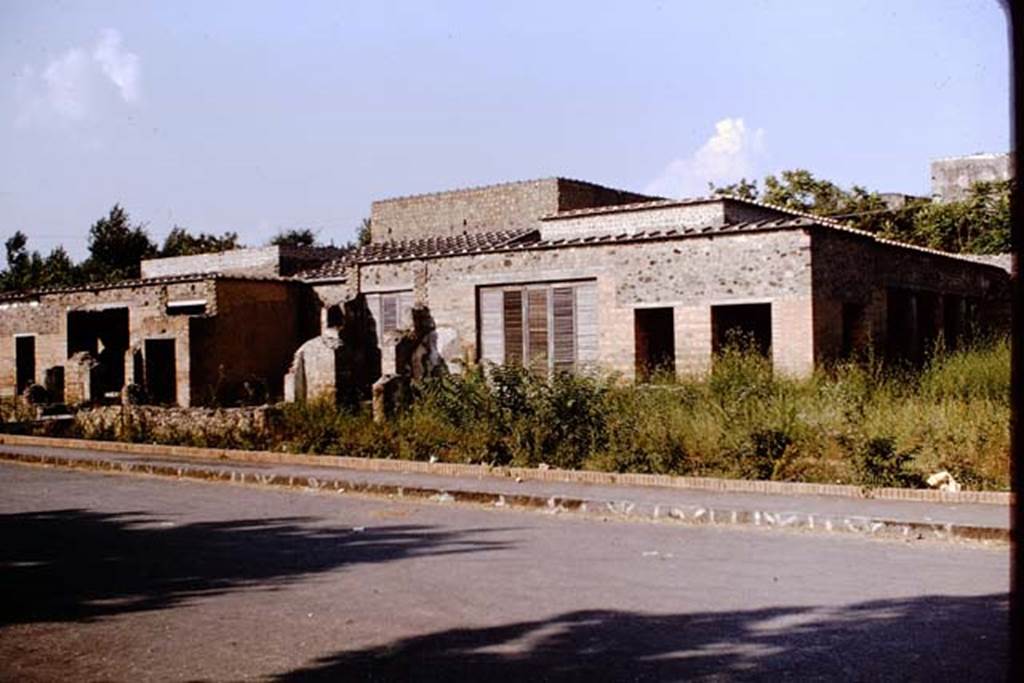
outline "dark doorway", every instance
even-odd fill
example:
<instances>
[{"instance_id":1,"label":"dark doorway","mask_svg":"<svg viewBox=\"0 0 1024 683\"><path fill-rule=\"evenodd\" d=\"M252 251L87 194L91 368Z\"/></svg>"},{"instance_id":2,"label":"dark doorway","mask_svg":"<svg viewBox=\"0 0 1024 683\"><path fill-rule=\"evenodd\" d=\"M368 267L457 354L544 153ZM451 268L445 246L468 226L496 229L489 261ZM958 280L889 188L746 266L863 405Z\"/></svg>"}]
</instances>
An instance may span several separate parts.
<instances>
[{"instance_id":1,"label":"dark doorway","mask_svg":"<svg viewBox=\"0 0 1024 683\"><path fill-rule=\"evenodd\" d=\"M94 357L98 364L95 371L95 395L100 398L116 398L125 383L125 359L129 344L129 320L127 308L115 308L97 311L69 311L67 316L68 326L68 358L78 352L88 352Z\"/></svg>"},{"instance_id":2,"label":"dark doorway","mask_svg":"<svg viewBox=\"0 0 1024 683\"><path fill-rule=\"evenodd\" d=\"M855 303L843 303L842 308L842 339L841 358L849 359L862 352L868 344L868 338L864 304Z\"/></svg>"},{"instance_id":3,"label":"dark doorway","mask_svg":"<svg viewBox=\"0 0 1024 683\"><path fill-rule=\"evenodd\" d=\"M953 295L947 295L943 297L943 331L944 343L947 350L954 351L958 348L962 334L963 316L963 298Z\"/></svg>"},{"instance_id":4,"label":"dark doorway","mask_svg":"<svg viewBox=\"0 0 1024 683\"><path fill-rule=\"evenodd\" d=\"M146 339L145 344L145 361L147 388L150 401L155 404L176 404L176 370L175 339Z\"/></svg>"},{"instance_id":5,"label":"dark doorway","mask_svg":"<svg viewBox=\"0 0 1024 683\"><path fill-rule=\"evenodd\" d=\"M767 358L770 357L772 332L771 304L744 304L712 306L712 348L715 355L719 354L729 348L736 348L757 353Z\"/></svg>"},{"instance_id":6,"label":"dark doorway","mask_svg":"<svg viewBox=\"0 0 1024 683\"><path fill-rule=\"evenodd\" d=\"M648 308L635 310L636 375L640 381L650 381L656 374L675 375L675 354L673 308Z\"/></svg>"},{"instance_id":7,"label":"dark doorway","mask_svg":"<svg viewBox=\"0 0 1024 683\"><path fill-rule=\"evenodd\" d=\"M919 363L921 359L921 349L917 301L913 292L891 287L887 292L886 331L886 342L887 356L892 360Z\"/></svg>"},{"instance_id":8,"label":"dark doorway","mask_svg":"<svg viewBox=\"0 0 1024 683\"><path fill-rule=\"evenodd\" d=\"M19 395L30 385L35 383L36 364L35 353L35 335L15 336L16 380L16 388Z\"/></svg>"}]
</instances>

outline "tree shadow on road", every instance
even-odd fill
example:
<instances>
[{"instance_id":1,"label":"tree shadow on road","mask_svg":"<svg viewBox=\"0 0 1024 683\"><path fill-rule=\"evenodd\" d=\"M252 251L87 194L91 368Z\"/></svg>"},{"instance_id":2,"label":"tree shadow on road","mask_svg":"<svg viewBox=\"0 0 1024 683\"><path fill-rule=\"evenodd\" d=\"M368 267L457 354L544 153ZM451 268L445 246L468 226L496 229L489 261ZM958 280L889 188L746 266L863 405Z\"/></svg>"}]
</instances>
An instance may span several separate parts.
<instances>
[{"instance_id":1,"label":"tree shadow on road","mask_svg":"<svg viewBox=\"0 0 1024 683\"><path fill-rule=\"evenodd\" d=\"M544 681L585 680L799 680L1003 680L1009 653L1007 594L968 597L937 596L867 602L841 607L781 607L742 611L663 615L615 611L574 611L551 618L484 628L446 630L357 651L342 652L276 678L280 681L391 680Z\"/></svg>"},{"instance_id":2,"label":"tree shadow on road","mask_svg":"<svg viewBox=\"0 0 1024 683\"><path fill-rule=\"evenodd\" d=\"M388 562L416 556L480 552L508 547L508 543L483 538L497 529L446 531L424 526L381 526L367 529L319 525L313 517L264 518L177 524L139 513L106 514L77 509L0 515L0 626L36 622L81 621L107 615L166 608L194 598L247 588L266 588L349 565Z\"/></svg>"}]
</instances>

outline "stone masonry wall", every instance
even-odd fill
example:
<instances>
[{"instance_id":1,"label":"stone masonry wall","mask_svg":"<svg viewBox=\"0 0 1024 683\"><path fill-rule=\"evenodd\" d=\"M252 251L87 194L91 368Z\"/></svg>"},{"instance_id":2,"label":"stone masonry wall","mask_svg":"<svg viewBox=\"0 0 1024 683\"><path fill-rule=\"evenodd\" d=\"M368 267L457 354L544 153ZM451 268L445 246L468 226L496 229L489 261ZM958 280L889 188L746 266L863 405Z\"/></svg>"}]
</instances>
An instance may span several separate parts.
<instances>
[{"instance_id":1,"label":"stone masonry wall","mask_svg":"<svg viewBox=\"0 0 1024 683\"><path fill-rule=\"evenodd\" d=\"M709 367L711 356L710 307L717 304L770 302L773 306L773 359L780 370L797 374L809 372L813 362L810 347L812 317L811 304L810 238L803 230L705 236L655 242L586 246L453 257L426 261L363 265L360 274L363 291L408 289L414 287L418 272L427 276L423 298L438 326L454 327L463 342L477 348L477 288L485 285L523 283L595 278L598 292L599 365L632 378L635 365L634 310L641 307L664 306L674 308L677 368L681 372L701 372Z\"/></svg>"},{"instance_id":2,"label":"stone masonry wall","mask_svg":"<svg viewBox=\"0 0 1024 683\"><path fill-rule=\"evenodd\" d=\"M42 383L46 368L65 366L68 356L67 333L67 315L69 311L85 311L125 307L129 309L129 351L125 359L125 378L130 382L134 371L130 350L139 347L146 338L176 338L178 400L187 406L189 369L188 316L167 316L166 305L168 300L190 300L205 299L214 303L212 281L191 282L88 290L63 293L44 294L32 301L10 302L0 309L0 396L13 397L15 389L15 369L14 334L27 333L36 335L36 383Z\"/></svg>"},{"instance_id":3,"label":"stone masonry wall","mask_svg":"<svg viewBox=\"0 0 1024 683\"><path fill-rule=\"evenodd\" d=\"M1013 172L1013 164L1011 154L981 154L976 155L935 160L931 163L932 196L936 200L942 202L958 201L966 197L972 184L981 181L1000 181L1009 179Z\"/></svg>"},{"instance_id":4,"label":"stone masonry wall","mask_svg":"<svg viewBox=\"0 0 1024 683\"><path fill-rule=\"evenodd\" d=\"M280 247L270 246L260 248L240 249L214 253L165 258L142 260L141 265L141 277L148 278L203 273L247 274L253 276L274 276L279 274L280 256Z\"/></svg>"},{"instance_id":5,"label":"stone masonry wall","mask_svg":"<svg viewBox=\"0 0 1024 683\"><path fill-rule=\"evenodd\" d=\"M480 231L537 227L542 216L562 211L644 201L652 197L583 182L559 178L535 180L382 200L372 203L372 241L415 239L430 236L447 236Z\"/></svg>"},{"instance_id":6,"label":"stone masonry wall","mask_svg":"<svg viewBox=\"0 0 1024 683\"><path fill-rule=\"evenodd\" d=\"M558 210L558 181L554 178L383 200L372 203L372 241L407 240L430 236L455 235L469 232L533 227L541 216Z\"/></svg>"},{"instance_id":7,"label":"stone masonry wall","mask_svg":"<svg viewBox=\"0 0 1024 683\"><path fill-rule=\"evenodd\" d=\"M818 229L812 236L812 256L814 267L814 327L818 362L836 358L842 346L842 307L845 302L864 305L868 337L877 349L881 349L886 341L887 289L894 288L943 295L947 294L974 299L987 304L991 323L997 327L1005 326L1005 321L1000 321L998 311L1008 303L1008 274L1000 268L957 258L872 241L861 236L830 230Z\"/></svg>"},{"instance_id":8,"label":"stone masonry wall","mask_svg":"<svg viewBox=\"0 0 1024 683\"><path fill-rule=\"evenodd\" d=\"M541 223L541 234L544 239L561 239L594 235L621 234L634 234L644 231L720 226L724 224L784 218L792 218L791 214L765 207L724 199L695 202L656 204L644 207L620 208L609 207L604 212L570 216L548 218Z\"/></svg>"}]
</instances>

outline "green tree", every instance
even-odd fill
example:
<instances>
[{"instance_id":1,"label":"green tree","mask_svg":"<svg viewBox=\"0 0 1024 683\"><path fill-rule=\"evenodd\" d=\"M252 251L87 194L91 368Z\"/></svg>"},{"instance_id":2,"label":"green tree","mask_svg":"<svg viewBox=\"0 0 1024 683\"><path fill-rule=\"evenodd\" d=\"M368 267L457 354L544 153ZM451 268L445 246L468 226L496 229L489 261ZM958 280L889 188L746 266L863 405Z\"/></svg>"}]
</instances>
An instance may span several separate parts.
<instances>
[{"instance_id":1,"label":"green tree","mask_svg":"<svg viewBox=\"0 0 1024 683\"><path fill-rule=\"evenodd\" d=\"M749 181L745 178L741 178L737 183L721 186L717 186L710 181L708 184L710 194L727 195L747 200L756 201L758 198L757 180Z\"/></svg>"},{"instance_id":2,"label":"green tree","mask_svg":"<svg viewBox=\"0 0 1024 683\"><path fill-rule=\"evenodd\" d=\"M791 210L840 220L852 226L890 239L950 252L989 254L1009 251L1009 205L1010 181L977 182L963 201L938 203L925 199L910 202L897 209L890 209L878 194L856 185L847 190L830 181L817 178L805 169L794 169L765 177L762 191L758 193L757 182L741 179L738 183L722 186L708 185L713 193L733 195L745 199L754 199Z\"/></svg>"},{"instance_id":3,"label":"green tree","mask_svg":"<svg viewBox=\"0 0 1024 683\"><path fill-rule=\"evenodd\" d=\"M365 246L371 243L372 235L372 219L368 217L362 219L360 226L357 231L356 241L355 246Z\"/></svg>"},{"instance_id":4,"label":"green tree","mask_svg":"<svg viewBox=\"0 0 1024 683\"><path fill-rule=\"evenodd\" d=\"M66 250L60 245L51 250L50 254L43 260L40 274L36 286L43 287L59 287L76 285L81 283L82 279L80 268L74 264Z\"/></svg>"},{"instance_id":5,"label":"green tree","mask_svg":"<svg viewBox=\"0 0 1024 683\"><path fill-rule=\"evenodd\" d=\"M167 236L160 251L160 257L183 256L224 251L239 248L238 235L234 232L226 232L219 236L205 233L194 235L190 233L183 227L175 226Z\"/></svg>"},{"instance_id":6,"label":"green tree","mask_svg":"<svg viewBox=\"0 0 1024 683\"><path fill-rule=\"evenodd\" d=\"M19 291L50 287L66 286L76 284L80 281L79 271L62 246L55 247L45 259L36 251L29 251L27 246L28 238L23 232L18 231L5 242L7 268L0 274L0 291Z\"/></svg>"},{"instance_id":7,"label":"green tree","mask_svg":"<svg viewBox=\"0 0 1024 683\"><path fill-rule=\"evenodd\" d=\"M150 239L144 225L132 225L128 214L119 204L115 204L108 214L92 225L89 235L89 249L90 255L82 267L89 280L103 282L138 278L140 273L140 260L157 256L158 251L156 246Z\"/></svg>"},{"instance_id":8,"label":"green tree","mask_svg":"<svg viewBox=\"0 0 1024 683\"><path fill-rule=\"evenodd\" d=\"M317 245L317 240L316 233L311 229L292 229L279 231L269 242L270 245L277 246L308 247Z\"/></svg>"},{"instance_id":9,"label":"green tree","mask_svg":"<svg viewBox=\"0 0 1024 683\"><path fill-rule=\"evenodd\" d=\"M5 247L7 268L3 273L3 291L15 291L29 288L31 284L31 257L27 248L27 236L19 230L12 236L5 241Z\"/></svg>"},{"instance_id":10,"label":"green tree","mask_svg":"<svg viewBox=\"0 0 1024 683\"><path fill-rule=\"evenodd\" d=\"M880 234L885 237L945 251L960 253L993 254L1009 252L1010 248L1010 181L988 181L975 183L964 200L946 203L929 202L912 207L905 215L882 226Z\"/></svg>"}]
</instances>

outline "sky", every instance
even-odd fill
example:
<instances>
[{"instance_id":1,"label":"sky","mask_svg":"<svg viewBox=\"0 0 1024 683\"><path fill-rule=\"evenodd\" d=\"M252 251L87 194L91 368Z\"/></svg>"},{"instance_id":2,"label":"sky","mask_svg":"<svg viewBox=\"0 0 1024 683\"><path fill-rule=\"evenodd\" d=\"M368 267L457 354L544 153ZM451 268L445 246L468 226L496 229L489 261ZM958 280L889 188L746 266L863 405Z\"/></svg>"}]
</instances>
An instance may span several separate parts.
<instances>
[{"instance_id":1,"label":"sky","mask_svg":"<svg viewBox=\"0 0 1024 683\"><path fill-rule=\"evenodd\" d=\"M245 244L260 245L281 229L312 228L324 243L350 240L375 199L556 175L667 196L706 195L708 181L720 184L800 167L845 186L930 195L929 160L979 152L1005 152L1009 146L1009 61L1004 14L996 0L893 0L828 2L795 0L508 2L192 2L3 0L0 14L0 240L21 229L42 253L62 243L77 260L86 256L88 227L118 202L159 241L176 225L207 232L237 231Z\"/></svg>"}]
</instances>

